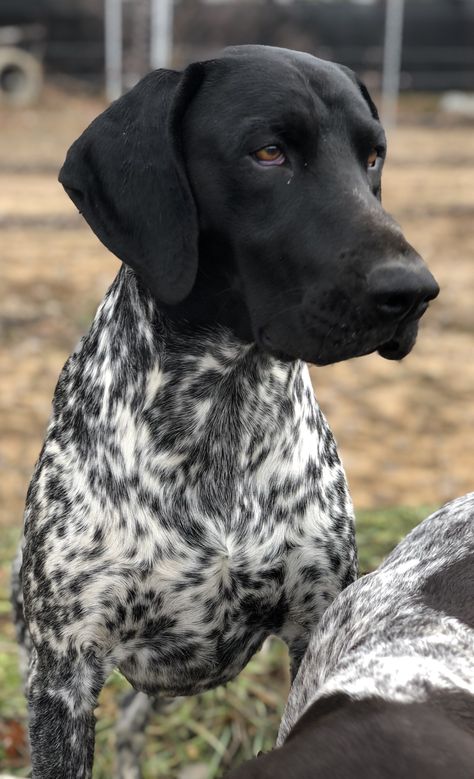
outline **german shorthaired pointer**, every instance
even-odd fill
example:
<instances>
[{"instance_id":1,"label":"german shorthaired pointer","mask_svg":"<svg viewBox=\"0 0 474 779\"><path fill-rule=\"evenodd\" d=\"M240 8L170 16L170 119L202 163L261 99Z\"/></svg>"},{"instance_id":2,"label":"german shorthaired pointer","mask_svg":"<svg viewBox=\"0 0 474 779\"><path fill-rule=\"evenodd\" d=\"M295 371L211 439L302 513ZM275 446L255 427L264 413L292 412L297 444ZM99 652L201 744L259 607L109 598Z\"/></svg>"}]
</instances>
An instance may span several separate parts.
<instances>
[{"instance_id":1,"label":"german shorthaired pointer","mask_svg":"<svg viewBox=\"0 0 474 779\"><path fill-rule=\"evenodd\" d=\"M474 772L474 493L450 503L420 524L394 551L375 573L362 578L339 595L324 615L310 643L290 693L278 739L280 748L245 765L229 775L229 779L312 779L472 779Z\"/></svg>"},{"instance_id":2,"label":"german shorthaired pointer","mask_svg":"<svg viewBox=\"0 0 474 779\"><path fill-rule=\"evenodd\" d=\"M288 642L295 674L312 630L331 601L356 576L352 507L333 438L314 399L304 360L322 365L378 350L382 356L399 360L413 348L419 319L438 292L437 283L380 204L380 181L385 148L384 134L368 91L344 68L298 52L254 46L229 49L219 59L190 65L184 72L154 71L95 120L71 148L59 179L95 233L125 264L100 307L90 331L68 361L59 379L46 440L28 493L21 574L25 624L20 595L17 609L20 638L30 637L32 650L28 688L33 779L81 779L91 776L94 744L94 705L107 674L117 665L137 690L174 695L193 694L234 678L271 632Z\"/></svg>"}]
</instances>

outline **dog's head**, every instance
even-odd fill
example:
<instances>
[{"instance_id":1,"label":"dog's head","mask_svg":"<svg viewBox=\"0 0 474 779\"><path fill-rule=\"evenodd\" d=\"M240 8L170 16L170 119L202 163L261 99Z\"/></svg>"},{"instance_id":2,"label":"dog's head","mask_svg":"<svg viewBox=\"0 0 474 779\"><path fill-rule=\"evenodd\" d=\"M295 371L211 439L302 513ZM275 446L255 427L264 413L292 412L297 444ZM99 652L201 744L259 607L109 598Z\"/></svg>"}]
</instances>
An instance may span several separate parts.
<instances>
[{"instance_id":1,"label":"dog's head","mask_svg":"<svg viewBox=\"0 0 474 779\"><path fill-rule=\"evenodd\" d=\"M326 364L378 350L385 357L399 359L412 350L419 320L439 288L419 256L406 241L397 223L383 210L380 201L381 175L387 144L374 104L365 88L348 69L302 53L262 46L244 46L227 49L219 59L190 65L182 74L172 71L154 71L95 120L71 148L60 175L61 182L101 241L136 272L168 314L199 324L219 323L231 328L239 338L259 344L262 349L282 357Z\"/></svg>"},{"instance_id":2,"label":"dog's head","mask_svg":"<svg viewBox=\"0 0 474 779\"><path fill-rule=\"evenodd\" d=\"M308 707L293 728L281 747L243 764L229 773L226 779L362 779L440 779L470 779L474 757L474 740L472 736L472 698L466 690L440 689L429 702L423 701L401 702L370 695L360 699L338 692L318 699Z\"/></svg>"}]
</instances>

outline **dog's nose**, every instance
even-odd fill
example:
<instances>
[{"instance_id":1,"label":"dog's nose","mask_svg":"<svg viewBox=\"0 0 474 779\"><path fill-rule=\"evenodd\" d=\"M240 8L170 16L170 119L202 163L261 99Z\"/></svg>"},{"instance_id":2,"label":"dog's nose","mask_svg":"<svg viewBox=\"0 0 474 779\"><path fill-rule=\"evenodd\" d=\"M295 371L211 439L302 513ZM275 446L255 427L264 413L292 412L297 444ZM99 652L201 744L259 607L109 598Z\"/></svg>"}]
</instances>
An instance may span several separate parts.
<instances>
[{"instance_id":1,"label":"dog's nose","mask_svg":"<svg viewBox=\"0 0 474 779\"><path fill-rule=\"evenodd\" d=\"M410 318L416 319L422 316L431 300L437 297L439 291L439 287L435 279L425 266L408 268L396 263L374 269L369 275L368 280L369 293L379 313L388 319L398 320L410 315Z\"/></svg>"}]
</instances>

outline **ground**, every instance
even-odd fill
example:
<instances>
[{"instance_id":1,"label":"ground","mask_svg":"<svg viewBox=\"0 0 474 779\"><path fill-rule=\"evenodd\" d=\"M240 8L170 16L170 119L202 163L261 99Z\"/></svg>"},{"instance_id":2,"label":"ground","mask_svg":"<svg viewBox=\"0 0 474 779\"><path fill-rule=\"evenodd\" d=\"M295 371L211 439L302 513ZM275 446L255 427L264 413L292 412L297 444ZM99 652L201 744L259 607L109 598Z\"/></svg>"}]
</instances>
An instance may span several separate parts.
<instances>
[{"instance_id":1,"label":"ground","mask_svg":"<svg viewBox=\"0 0 474 779\"><path fill-rule=\"evenodd\" d=\"M474 186L474 134L472 125L449 122L436 113L420 114L423 99L415 98L403 105L401 126L389 133L389 157L384 180L384 205L401 223L408 239L425 258L441 285L441 295L425 316L416 348L402 363L392 363L374 355L312 372L317 397L337 437L357 510L384 509L375 514L361 513L359 536L363 570L371 568L428 509L474 488L474 402L474 267ZM2 282L0 312L3 348L0 354L0 465L3 475L0 497L0 530L3 539L0 564L0 687L0 718L4 742L0 750L0 770L9 768L24 776L27 758L23 742L24 724L12 631L8 622L8 566L19 531L26 487L41 445L57 375L68 354L88 325L99 301L119 266L84 225L56 180L58 168L70 143L103 107L99 100L71 97L50 90L40 108L0 113L0 209ZM185 764L208 763L201 776L216 777L224 766L271 745L286 684L282 651L276 644L255 660L237 684L174 706L149 729L148 775L194 779ZM99 742L102 748L95 775L99 779L110 776L114 689L124 684L116 678L102 697ZM152 746L158 741L167 746L159 751Z\"/></svg>"}]
</instances>

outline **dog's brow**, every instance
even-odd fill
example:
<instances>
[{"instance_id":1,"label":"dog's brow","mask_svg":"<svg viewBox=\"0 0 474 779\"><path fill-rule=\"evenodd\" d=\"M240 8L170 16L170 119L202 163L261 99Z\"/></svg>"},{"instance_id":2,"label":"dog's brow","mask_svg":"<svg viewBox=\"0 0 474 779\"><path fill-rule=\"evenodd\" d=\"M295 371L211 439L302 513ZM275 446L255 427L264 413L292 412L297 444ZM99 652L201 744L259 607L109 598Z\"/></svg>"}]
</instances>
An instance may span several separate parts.
<instances>
[{"instance_id":1,"label":"dog's brow","mask_svg":"<svg viewBox=\"0 0 474 779\"><path fill-rule=\"evenodd\" d=\"M255 116L253 117L246 117L241 120L240 127L244 132L251 132L260 130L270 126L273 123L269 117L259 116Z\"/></svg>"},{"instance_id":2,"label":"dog's brow","mask_svg":"<svg viewBox=\"0 0 474 779\"><path fill-rule=\"evenodd\" d=\"M386 144L385 133L380 123L374 120L362 122L359 120L355 126L354 135L358 143L362 144L368 141L376 145L380 145L385 146Z\"/></svg>"},{"instance_id":3,"label":"dog's brow","mask_svg":"<svg viewBox=\"0 0 474 779\"><path fill-rule=\"evenodd\" d=\"M304 141L310 137L314 139L315 135L317 134L319 125L312 116L290 109L280 112L275 111L272 115L247 117L243 118L238 129L241 136L248 136L259 133L273 133L294 143L298 141Z\"/></svg>"},{"instance_id":4,"label":"dog's brow","mask_svg":"<svg viewBox=\"0 0 474 779\"><path fill-rule=\"evenodd\" d=\"M291 112L286 113L283 113L264 116L245 117L241 121L240 127L245 132L251 132L269 128L282 129L287 126L294 123L298 118L301 122L302 117Z\"/></svg>"}]
</instances>

